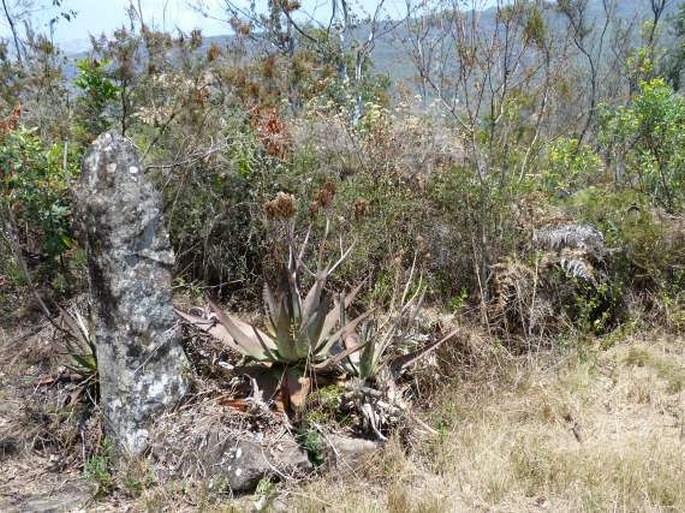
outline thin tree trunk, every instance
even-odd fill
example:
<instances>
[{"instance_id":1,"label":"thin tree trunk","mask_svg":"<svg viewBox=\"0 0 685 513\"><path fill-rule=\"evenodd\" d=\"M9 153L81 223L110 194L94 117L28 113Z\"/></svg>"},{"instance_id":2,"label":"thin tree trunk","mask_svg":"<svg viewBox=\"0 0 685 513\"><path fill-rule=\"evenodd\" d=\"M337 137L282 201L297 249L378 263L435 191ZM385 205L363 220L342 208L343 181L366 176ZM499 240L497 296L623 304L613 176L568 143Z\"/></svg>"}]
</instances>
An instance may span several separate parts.
<instances>
[{"instance_id":1,"label":"thin tree trunk","mask_svg":"<svg viewBox=\"0 0 685 513\"><path fill-rule=\"evenodd\" d=\"M2 3L6 19L10 27L12 34L13 38L18 61L20 65L23 65L23 61L21 53L21 46L15 25L12 17L9 11L6 0L2 0Z\"/></svg>"}]
</instances>

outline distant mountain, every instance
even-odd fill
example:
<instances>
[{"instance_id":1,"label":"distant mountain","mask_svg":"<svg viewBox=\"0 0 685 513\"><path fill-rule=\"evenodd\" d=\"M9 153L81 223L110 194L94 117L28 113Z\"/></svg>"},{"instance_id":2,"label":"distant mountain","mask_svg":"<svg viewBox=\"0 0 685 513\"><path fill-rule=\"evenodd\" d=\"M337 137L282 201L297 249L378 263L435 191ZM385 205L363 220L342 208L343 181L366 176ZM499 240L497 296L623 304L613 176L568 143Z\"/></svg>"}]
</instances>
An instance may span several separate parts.
<instances>
[{"instance_id":1,"label":"distant mountain","mask_svg":"<svg viewBox=\"0 0 685 513\"><path fill-rule=\"evenodd\" d=\"M408 45L403 44L409 37L405 24L400 24L384 37L377 40L372 56L376 72L388 73L394 80L403 80L415 76L416 72L412 62L407 53ZM653 15L648 1L616 0L614 5L615 15L626 23L635 23L637 28L636 35L639 34L639 27L641 23L652 19ZM600 30L606 18L602 0L589 0L587 7L587 18L593 27ZM667 3L665 11L660 21L662 29L662 43L668 45L668 38L671 37L670 31L664 29L670 22L680 6L685 0L672 0ZM496 8L492 7L476 14L480 25L487 32L489 28L494 28L497 12ZM555 30L566 30L567 22L564 16L553 9L549 9L547 23ZM557 2L547 2L547 6L551 6Z\"/></svg>"},{"instance_id":2,"label":"distant mountain","mask_svg":"<svg viewBox=\"0 0 685 513\"><path fill-rule=\"evenodd\" d=\"M408 53L407 43L409 35L405 24L389 21L380 27L379 32L386 34L377 39L371 56L375 71L379 73L386 73L395 81L407 80L414 76L416 72ZM617 0L615 6L618 17L628 22L632 21L639 23L651 19L652 15L648 1ZM88 55L89 40L76 40L62 46L63 51L67 54L69 62L67 72L68 79L76 75L75 61ZM605 17L602 0L588 0L587 18L593 21L595 27L601 27ZM477 13L480 25L486 30L495 25L496 9L492 7ZM225 47L233 41L233 35L206 36L203 44L204 50L213 44ZM662 22L667 24L669 20L677 11L679 5L685 2L685 0L676 0L668 3ZM564 29L566 22L562 15L551 11L548 23L560 30ZM369 28L362 26L352 34L352 38L360 41L366 39ZM664 37L668 38L668 31L664 31ZM548 2L549 5L557 2Z\"/></svg>"}]
</instances>

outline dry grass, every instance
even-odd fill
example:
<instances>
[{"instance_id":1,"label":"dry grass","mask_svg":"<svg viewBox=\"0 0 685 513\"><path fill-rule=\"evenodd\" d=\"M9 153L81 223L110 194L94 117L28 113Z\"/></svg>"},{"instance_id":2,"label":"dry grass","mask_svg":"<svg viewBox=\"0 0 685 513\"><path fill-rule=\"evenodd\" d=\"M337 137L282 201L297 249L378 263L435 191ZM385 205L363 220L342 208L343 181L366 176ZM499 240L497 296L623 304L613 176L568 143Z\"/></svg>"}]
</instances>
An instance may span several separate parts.
<instances>
[{"instance_id":1,"label":"dry grass","mask_svg":"<svg viewBox=\"0 0 685 513\"><path fill-rule=\"evenodd\" d=\"M431 443L407 456L394 445L367 470L354 477L334 476L289 492L292 511L379 511L402 512L504 511L557 511L590 512L623 511L685 511L685 459L683 455L685 440L685 340L632 341L603 352L591 350L545 367L537 363L519 363L506 370L496 382L471 380L444 389L432 412L433 422L440 434Z\"/></svg>"},{"instance_id":2,"label":"dry grass","mask_svg":"<svg viewBox=\"0 0 685 513\"><path fill-rule=\"evenodd\" d=\"M654 340L634 337L604 351L598 343L561 357L540 354L517 360L476 333L439 353L428 375L444 374L459 367L461 375L438 385L427 386L428 377L420 380L420 389L430 391L424 400L424 418L439 434L428 439L411 441L408 448L395 439L356 473L330 473L323 478L265 486L260 495L234 500L228 494L217 494L201 482L183 481L164 483L148 477L149 468L127 469L119 476L124 491L89 506L105 512L125 507L132 511L253 511L255 501L268 496L281 504L280 510L300 512L526 512L685 511L685 338L661 337ZM0 492L6 500L34 494L25 483L46 480L65 479L65 473L52 470L60 451L27 452L19 446L14 451L8 423L0 417L0 432L6 444L0 482ZM19 376L44 374L27 363L21 371L7 354L0 369L0 413L18 421L26 406L18 403L23 394L15 394ZM74 473L67 475L70 480L79 479Z\"/></svg>"}]
</instances>

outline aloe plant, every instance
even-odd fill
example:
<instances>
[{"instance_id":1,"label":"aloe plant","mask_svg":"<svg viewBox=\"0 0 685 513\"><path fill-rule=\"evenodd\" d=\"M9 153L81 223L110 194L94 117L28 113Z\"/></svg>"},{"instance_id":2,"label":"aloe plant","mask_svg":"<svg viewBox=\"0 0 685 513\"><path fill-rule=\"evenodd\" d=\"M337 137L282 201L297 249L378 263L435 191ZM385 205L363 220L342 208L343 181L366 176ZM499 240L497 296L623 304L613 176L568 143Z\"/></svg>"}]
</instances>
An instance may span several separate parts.
<instances>
[{"instance_id":1,"label":"aloe plant","mask_svg":"<svg viewBox=\"0 0 685 513\"><path fill-rule=\"evenodd\" d=\"M352 353L345 358L342 363L346 370L365 381L376 378L383 367L390 365L394 357L404 355L400 351L408 349L411 337L410 328L413 324L423 300L425 288L420 277L412 293L412 282L414 278L416 263L416 258L411 269L409 277L403 288L401 296L395 294L389 308L389 313L381 318L368 318L362 323L356 339L344 339L345 346L353 342L362 347L361 351ZM399 298L398 307L395 298Z\"/></svg>"},{"instance_id":2,"label":"aloe plant","mask_svg":"<svg viewBox=\"0 0 685 513\"><path fill-rule=\"evenodd\" d=\"M359 345L348 344L341 350L345 339L349 339L359 324L371 314L370 310L350 321L346 321L345 311L354 300L361 288L361 284L349 293L342 296L333 302L325 289L327 281L336 268L343 262L352 248L345 251L337 262L324 268L320 251L313 285L306 294L302 294L299 283L302 255L307 242L308 236L300 252L297 256L291 246L287 264L283 269L280 282L275 290L265 285L263 296L267 319L265 331L255 327L224 311L213 302L209 301L211 314L206 318L176 310L179 316L209 333L248 358L261 362L281 363L285 364L307 362L318 368L335 365L350 354L360 349Z\"/></svg>"},{"instance_id":3,"label":"aloe plant","mask_svg":"<svg viewBox=\"0 0 685 513\"><path fill-rule=\"evenodd\" d=\"M455 335L457 330L438 340L421 345L417 344L411 332L423 300L426 289L420 276L417 284L413 284L416 271L417 255L415 257L409 275L403 287L398 275L393 296L385 316L364 319L356 336L343 338L343 346L347 349L354 346L361 347L360 351L352 352L341 361L343 368L365 382L378 379L383 370L387 370L395 377L400 374L411 364Z\"/></svg>"},{"instance_id":4,"label":"aloe plant","mask_svg":"<svg viewBox=\"0 0 685 513\"><path fill-rule=\"evenodd\" d=\"M60 315L61 322L59 327L66 336L65 343L66 352L73 362L68 367L73 371L85 378L92 379L97 373L97 362L94 335L83 316L77 310L73 315L61 308L60 307L61 317Z\"/></svg>"},{"instance_id":5,"label":"aloe plant","mask_svg":"<svg viewBox=\"0 0 685 513\"><path fill-rule=\"evenodd\" d=\"M71 403L80 398L85 398L95 406L98 402L99 394L98 367L94 331L90 323L77 309L73 314L58 306L61 315L54 323L55 328L62 334L65 352L70 361L64 366L77 376L77 381L75 389L71 396Z\"/></svg>"}]
</instances>

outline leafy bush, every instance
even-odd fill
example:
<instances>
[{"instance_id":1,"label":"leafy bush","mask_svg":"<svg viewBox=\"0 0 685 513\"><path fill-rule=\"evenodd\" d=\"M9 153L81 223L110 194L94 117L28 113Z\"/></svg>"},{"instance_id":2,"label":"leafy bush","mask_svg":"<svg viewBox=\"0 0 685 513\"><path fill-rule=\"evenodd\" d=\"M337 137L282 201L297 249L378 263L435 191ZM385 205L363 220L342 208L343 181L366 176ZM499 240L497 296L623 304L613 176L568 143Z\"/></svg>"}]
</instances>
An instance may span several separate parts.
<instances>
[{"instance_id":1,"label":"leafy bush","mask_svg":"<svg viewBox=\"0 0 685 513\"><path fill-rule=\"evenodd\" d=\"M114 446L110 439L104 438L98 448L96 453L87 458L84 465L84 472L86 477L96 488L95 496L99 496L106 495L111 492L115 484L113 471L115 451Z\"/></svg>"},{"instance_id":2,"label":"leafy bush","mask_svg":"<svg viewBox=\"0 0 685 513\"><path fill-rule=\"evenodd\" d=\"M542 188L549 193L557 193L561 191L568 193L586 187L597 180L602 167L601 158L587 145L581 145L577 139L569 138L553 142L547 152L547 160L542 175Z\"/></svg>"},{"instance_id":3,"label":"leafy bush","mask_svg":"<svg viewBox=\"0 0 685 513\"><path fill-rule=\"evenodd\" d=\"M640 84L640 91L629 106L621 106L615 109L606 106L601 110L598 140L612 160L618 185L628 185L649 195L655 204L671 212L681 212L685 207L685 100L673 92L663 79L657 78Z\"/></svg>"},{"instance_id":4,"label":"leafy bush","mask_svg":"<svg viewBox=\"0 0 685 513\"><path fill-rule=\"evenodd\" d=\"M226 169L219 163L207 162L171 170L164 174L153 175L155 182L159 183L166 208L166 221L169 228L172 246L176 254L175 276L180 280L200 283L217 291L218 295L223 296L230 292L237 292L243 297L259 297L258 283L264 256L262 214L259 209L255 191L249 180L232 169Z\"/></svg>"},{"instance_id":5,"label":"leafy bush","mask_svg":"<svg viewBox=\"0 0 685 513\"><path fill-rule=\"evenodd\" d=\"M78 99L76 104L77 118L75 129L77 140L87 143L93 140L110 126L112 121L107 115L107 111L113 101L117 99L120 90L112 80L105 75L109 64L107 60L100 61L88 58L76 62L79 73L73 84L84 93Z\"/></svg>"},{"instance_id":6,"label":"leafy bush","mask_svg":"<svg viewBox=\"0 0 685 513\"><path fill-rule=\"evenodd\" d=\"M613 275L612 279L623 282L625 286L633 290L656 290L678 284L674 278L681 265L685 264L685 256L682 251L682 231L677 218L671 219L650 208L649 198L635 191L615 191L591 187L568 198L564 203L569 212L579 220L597 227L604 235L607 247L613 249L609 256L609 267Z\"/></svg>"},{"instance_id":7,"label":"leafy bush","mask_svg":"<svg viewBox=\"0 0 685 513\"><path fill-rule=\"evenodd\" d=\"M72 257L76 256L71 225L71 201L68 184L77 173L79 155L75 150L61 144L47 148L32 130L17 125L16 129L3 134L0 146L0 192L7 237L17 239L9 242L18 245L22 253L21 257L27 259L32 269L37 269L41 278L52 283L57 290L66 291L72 287L69 281L74 271Z\"/></svg>"},{"instance_id":8,"label":"leafy bush","mask_svg":"<svg viewBox=\"0 0 685 513\"><path fill-rule=\"evenodd\" d=\"M505 255L517 252L521 246L525 250L529 237L520 223L516 211L516 205L525 190L516 182L500 184L498 175L487 175L482 180L474 169L466 167L455 167L433 177L426 192L431 203L432 215L427 221L426 237L429 253L428 268L434 279L436 292L443 297L450 297L462 293L465 288L471 297L479 297L487 301L489 293L487 288L492 272L489 267Z\"/></svg>"}]
</instances>

